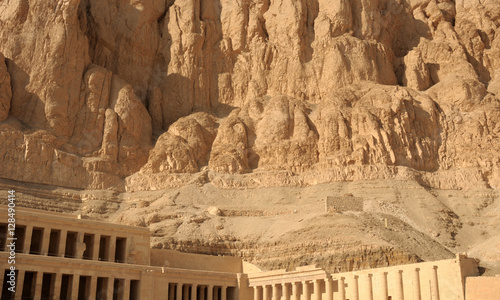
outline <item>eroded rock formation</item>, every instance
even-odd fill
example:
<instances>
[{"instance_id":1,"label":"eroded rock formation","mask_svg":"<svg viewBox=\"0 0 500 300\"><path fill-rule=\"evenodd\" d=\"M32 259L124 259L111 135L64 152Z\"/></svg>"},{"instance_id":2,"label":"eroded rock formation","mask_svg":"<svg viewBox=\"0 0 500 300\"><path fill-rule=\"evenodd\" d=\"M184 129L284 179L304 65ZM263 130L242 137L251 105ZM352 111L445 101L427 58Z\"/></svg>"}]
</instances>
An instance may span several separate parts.
<instances>
[{"instance_id":1,"label":"eroded rock formation","mask_svg":"<svg viewBox=\"0 0 500 300\"><path fill-rule=\"evenodd\" d=\"M18 0L0 4L0 51L5 57L0 56L0 122L2 178L82 188L140 189L179 186L196 179L201 170L206 181L230 174L262 174L286 171L284 183L295 181L291 176L331 173L321 181L342 181L344 177L335 175L337 167L359 170L374 166L385 173L394 173L391 168L407 167L424 181L437 172L465 172L479 176L486 186L498 187L500 114L500 39L497 35L500 17L499 1L383 0L371 1L345 0L141 1L62 0L53 2ZM465 187L468 180L449 182L426 180L436 186Z\"/></svg>"}]
</instances>

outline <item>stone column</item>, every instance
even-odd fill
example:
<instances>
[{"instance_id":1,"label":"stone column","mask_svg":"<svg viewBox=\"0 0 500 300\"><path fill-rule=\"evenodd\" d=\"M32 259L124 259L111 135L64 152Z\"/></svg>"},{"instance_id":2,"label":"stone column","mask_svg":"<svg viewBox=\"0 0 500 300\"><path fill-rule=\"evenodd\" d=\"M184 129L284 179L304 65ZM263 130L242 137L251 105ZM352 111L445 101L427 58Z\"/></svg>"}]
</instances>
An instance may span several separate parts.
<instances>
[{"instance_id":1,"label":"stone column","mask_svg":"<svg viewBox=\"0 0 500 300\"><path fill-rule=\"evenodd\" d=\"M434 300L439 300L440 298L439 291L438 276L437 271L438 267L437 266L433 266L431 277L431 299Z\"/></svg>"},{"instance_id":2,"label":"stone column","mask_svg":"<svg viewBox=\"0 0 500 300\"><path fill-rule=\"evenodd\" d=\"M388 284L387 277L388 273L386 272L382 272L380 278L380 285L381 295L381 299L388 299Z\"/></svg>"},{"instance_id":3,"label":"stone column","mask_svg":"<svg viewBox=\"0 0 500 300\"><path fill-rule=\"evenodd\" d=\"M84 234L83 232L79 232L77 233L76 252L76 257L74 258L81 259L82 259L85 248L84 239Z\"/></svg>"},{"instance_id":4,"label":"stone column","mask_svg":"<svg viewBox=\"0 0 500 300\"><path fill-rule=\"evenodd\" d=\"M92 298L96 296L97 292L97 276L91 276L90 279L90 298Z\"/></svg>"},{"instance_id":5,"label":"stone column","mask_svg":"<svg viewBox=\"0 0 500 300\"><path fill-rule=\"evenodd\" d=\"M368 300L373 300L373 287L372 280L373 274L368 274L366 278L366 283L365 292Z\"/></svg>"},{"instance_id":6,"label":"stone column","mask_svg":"<svg viewBox=\"0 0 500 300\"><path fill-rule=\"evenodd\" d=\"M60 233L60 242L58 252L58 256L60 257L64 257L65 255L66 245L67 235L67 231L66 229L62 229Z\"/></svg>"},{"instance_id":7,"label":"stone column","mask_svg":"<svg viewBox=\"0 0 500 300\"><path fill-rule=\"evenodd\" d=\"M32 234L33 230L33 226L31 225L27 225L26 228L24 246L23 253L25 253L29 254L31 245Z\"/></svg>"},{"instance_id":8,"label":"stone column","mask_svg":"<svg viewBox=\"0 0 500 300\"><path fill-rule=\"evenodd\" d=\"M323 281L325 281L325 285L326 299L329 300L333 300L333 280L329 277L328 277Z\"/></svg>"},{"instance_id":9,"label":"stone column","mask_svg":"<svg viewBox=\"0 0 500 300\"><path fill-rule=\"evenodd\" d=\"M46 227L48 228L44 228L43 232L41 248L41 255L48 255L48 251L49 247L50 239L51 228Z\"/></svg>"},{"instance_id":10,"label":"stone column","mask_svg":"<svg viewBox=\"0 0 500 300\"><path fill-rule=\"evenodd\" d=\"M292 299L295 300L300 300L300 296L298 292L298 284L300 283L296 282L293 282L292 285L292 297L293 295Z\"/></svg>"},{"instance_id":11,"label":"stone column","mask_svg":"<svg viewBox=\"0 0 500 300\"><path fill-rule=\"evenodd\" d=\"M176 290L176 300L183 300L183 296L182 298L183 292L183 284L181 283L177 283Z\"/></svg>"},{"instance_id":12,"label":"stone column","mask_svg":"<svg viewBox=\"0 0 500 300\"><path fill-rule=\"evenodd\" d=\"M346 299L345 292L345 277L341 277L338 281L339 297L340 300L344 300Z\"/></svg>"},{"instance_id":13,"label":"stone column","mask_svg":"<svg viewBox=\"0 0 500 300\"><path fill-rule=\"evenodd\" d=\"M107 300L111 300L113 299L114 279L116 279L112 276L108 278L108 285L106 294L106 298Z\"/></svg>"},{"instance_id":14,"label":"stone column","mask_svg":"<svg viewBox=\"0 0 500 300\"><path fill-rule=\"evenodd\" d=\"M78 291L79 285L80 275L74 274L73 273L73 278L71 290L71 300L78 300L78 296L79 290ZM111 284L111 298L107 298L109 299L112 299L113 291L113 284Z\"/></svg>"},{"instance_id":15,"label":"stone column","mask_svg":"<svg viewBox=\"0 0 500 300\"><path fill-rule=\"evenodd\" d=\"M402 270L398 270L397 275L397 279L395 284L396 290L395 300L404 300L404 294L403 279L402 275L403 271Z\"/></svg>"},{"instance_id":16,"label":"stone column","mask_svg":"<svg viewBox=\"0 0 500 300\"><path fill-rule=\"evenodd\" d=\"M110 243L109 248L110 246L109 253L109 261L111 262L115 262L116 246L116 235L112 235L110 238Z\"/></svg>"},{"instance_id":17,"label":"stone column","mask_svg":"<svg viewBox=\"0 0 500 300\"><path fill-rule=\"evenodd\" d=\"M214 294L213 297L214 300L218 300L219 298L219 287L217 286L216 285L213 289Z\"/></svg>"},{"instance_id":18,"label":"stone column","mask_svg":"<svg viewBox=\"0 0 500 300\"><path fill-rule=\"evenodd\" d=\"M208 285L207 288L207 300L213 300L213 287L215 286L211 285Z\"/></svg>"},{"instance_id":19,"label":"stone column","mask_svg":"<svg viewBox=\"0 0 500 300\"><path fill-rule=\"evenodd\" d=\"M261 300L259 290L259 286L254 286L253 288L254 298L253 296L254 300Z\"/></svg>"},{"instance_id":20,"label":"stone column","mask_svg":"<svg viewBox=\"0 0 500 300\"><path fill-rule=\"evenodd\" d=\"M419 273L420 269L418 268L416 268L413 275L414 278L413 278L414 300L421 300L421 296L420 281Z\"/></svg>"},{"instance_id":21,"label":"stone column","mask_svg":"<svg viewBox=\"0 0 500 300\"><path fill-rule=\"evenodd\" d=\"M359 276L358 275L354 275L353 277L352 292L352 299L355 300L359 300L359 291L358 280Z\"/></svg>"},{"instance_id":22,"label":"stone column","mask_svg":"<svg viewBox=\"0 0 500 300\"><path fill-rule=\"evenodd\" d=\"M321 300L322 298L321 288L320 281L319 279L318 279L314 281L314 290L315 300Z\"/></svg>"},{"instance_id":23,"label":"stone column","mask_svg":"<svg viewBox=\"0 0 500 300\"><path fill-rule=\"evenodd\" d=\"M271 285L272 293L272 300L279 300L279 292L278 288L279 284L273 284Z\"/></svg>"},{"instance_id":24,"label":"stone column","mask_svg":"<svg viewBox=\"0 0 500 300\"><path fill-rule=\"evenodd\" d=\"M282 297L283 299L281 300L290 300L290 293L288 285L288 283L283 283L282 286Z\"/></svg>"},{"instance_id":25,"label":"stone column","mask_svg":"<svg viewBox=\"0 0 500 300\"><path fill-rule=\"evenodd\" d=\"M126 300L130 299L130 286L131 282L130 279L124 279L124 284L123 299Z\"/></svg>"},{"instance_id":26,"label":"stone column","mask_svg":"<svg viewBox=\"0 0 500 300\"><path fill-rule=\"evenodd\" d=\"M192 284L191 289L191 300L197 300L197 284Z\"/></svg>"},{"instance_id":27,"label":"stone column","mask_svg":"<svg viewBox=\"0 0 500 300\"><path fill-rule=\"evenodd\" d=\"M221 288L221 300L227 300L227 286L224 286L224 284Z\"/></svg>"},{"instance_id":28,"label":"stone column","mask_svg":"<svg viewBox=\"0 0 500 300\"><path fill-rule=\"evenodd\" d=\"M309 282L305 281L302 281L303 290L304 298L306 300L311 300L310 295L309 286Z\"/></svg>"},{"instance_id":29,"label":"stone column","mask_svg":"<svg viewBox=\"0 0 500 300\"><path fill-rule=\"evenodd\" d=\"M5 270L6 269L2 268L0 270L0 295L1 297L2 289L5 277Z\"/></svg>"},{"instance_id":30,"label":"stone column","mask_svg":"<svg viewBox=\"0 0 500 300\"><path fill-rule=\"evenodd\" d=\"M94 241L92 253L92 258L90 259L98 261L99 257L99 253L100 239L101 235L99 234L95 234L94 237Z\"/></svg>"},{"instance_id":31,"label":"stone column","mask_svg":"<svg viewBox=\"0 0 500 300\"><path fill-rule=\"evenodd\" d=\"M54 299L59 299L60 297L62 281L62 274L60 273L56 273L55 275L54 292Z\"/></svg>"},{"instance_id":32,"label":"stone column","mask_svg":"<svg viewBox=\"0 0 500 300\"><path fill-rule=\"evenodd\" d=\"M25 271L23 270L19 270L16 279L16 291L14 299L17 300L21 300L24 283ZM2 274L3 276L4 271L5 270L1 269ZM1 291L1 286L0 288L0 293ZM2 283L4 282L2 281L1 281Z\"/></svg>"},{"instance_id":33,"label":"stone column","mask_svg":"<svg viewBox=\"0 0 500 300\"><path fill-rule=\"evenodd\" d=\"M263 300L270 300L269 293L269 289L267 285L263 285Z\"/></svg>"},{"instance_id":34,"label":"stone column","mask_svg":"<svg viewBox=\"0 0 500 300\"><path fill-rule=\"evenodd\" d=\"M35 289L34 296L34 300L40 300L41 298L42 286L43 276L43 272L40 272L40 271L36 273Z\"/></svg>"}]
</instances>

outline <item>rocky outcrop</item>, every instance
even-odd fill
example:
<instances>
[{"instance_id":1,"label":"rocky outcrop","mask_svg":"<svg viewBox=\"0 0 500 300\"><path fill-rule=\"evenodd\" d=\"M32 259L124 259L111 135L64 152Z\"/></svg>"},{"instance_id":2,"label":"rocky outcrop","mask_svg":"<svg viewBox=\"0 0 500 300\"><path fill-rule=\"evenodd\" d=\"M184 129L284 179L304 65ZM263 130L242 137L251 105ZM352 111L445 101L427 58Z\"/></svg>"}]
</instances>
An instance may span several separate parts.
<instances>
[{"instance_id":1,"label":"rocky outcrop","mask_svg":"<svg viewBox=\"0 0 500 300\"><path fill-rule=\"evenodd\" d=\"M163 188L188 182L248 174L264 179L280 172L291 174L281 184L278 179L266 183L276 185L294 183L294 176L306 178L313 174L331 174L318 181L372 178L361 170L376 168L381 178L401 167L412 169L421 181L441 185L434 179L436 172L468 172L473 177L479 176L485 185L498 188L499 111L500 41L497 35L500 6L496 1L379 0L375 1L343 0L315 0L173 1L133 2L81 0L47 2L19 0L0 5L0 51L5 55L6 68L0 58L0 132L9 149L2 149L3 178L83 188L143 189L148 187ZM460 189L470 184L465 180L450 185ZM348 168L351 174L339 174L334 170ZM15 170L19 166L26 168L31 174ZM245 177L230 180L244 184Z\"/></svg>"},{"instance_id":2,"label":"rocky outcrop","mask_svg":"<svg viewBox=\"0 0 500 300\"><path fill-rule=\"evenodd\" d=\"M10 82L10 76L8 72L7 73L7 68L5 64L5 59L0 52L0 122L5 120L8 116L10 108L11 102L12 92Z\"/></svg>"}]
</instances>

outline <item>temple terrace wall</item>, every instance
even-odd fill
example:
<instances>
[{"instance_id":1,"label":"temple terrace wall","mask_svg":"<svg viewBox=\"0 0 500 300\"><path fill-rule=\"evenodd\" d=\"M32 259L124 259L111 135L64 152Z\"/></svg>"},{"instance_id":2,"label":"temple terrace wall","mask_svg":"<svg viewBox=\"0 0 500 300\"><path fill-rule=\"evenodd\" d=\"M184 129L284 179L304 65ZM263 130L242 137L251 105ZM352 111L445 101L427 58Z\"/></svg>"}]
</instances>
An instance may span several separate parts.
<instances>
[{"instance_id":1,"label":"temple terrace wall","mask_svg":"<svg viewBox=\"0 0 500 300\"><path fill-rule=\"evenodd\" d=\"M9 291L7 281L10 277L8 259L11 254L7 246L7 207L0 205L0 283L0 296L2 300L18 299L113 300L163 299L168 300L376 300L464 300L478 300L495 299L500 293L500 277L478 277L478 261L460 254L453 259L333 274L315 266L305 266L290 270L264 271L235 257L216 257L150 249L150 233L147 228L133 227L81 219L75 216L51 213L22 208L16 209L15 292Z\"/></svg>"}]
</instances>

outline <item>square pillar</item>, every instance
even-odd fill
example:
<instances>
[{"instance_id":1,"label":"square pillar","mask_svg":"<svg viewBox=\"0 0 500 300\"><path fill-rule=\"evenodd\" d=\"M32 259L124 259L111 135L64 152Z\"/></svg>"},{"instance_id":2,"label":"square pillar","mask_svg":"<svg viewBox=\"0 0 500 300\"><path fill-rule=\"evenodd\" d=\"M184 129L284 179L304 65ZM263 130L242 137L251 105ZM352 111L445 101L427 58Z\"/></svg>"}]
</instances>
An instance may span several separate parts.
<instances>
[{"instance_id":1,"label":"square pillar","mask_svg":"<svg viewBox=\"0 0 500 300\"><path fill-rule=\"evenodd\" d=\"M333 300L333 280L329 277L325 279L325 288L326 292L327 300Z\"/></svg>"},{"instance_id":2,"label":"square pillar","mask_svg":"<svg viewBox=\"0 0 500 300\"><path fill-rule=\"evenodd\" d=\"M54 293L54 299L59 299L60 297L61 290L62 278L62 274L60 273L55 273Z\"/></svg>"},{"instance_id":3,"label":"square pillar","mask_svg":"<svg viewBox=\"0 0 500 300\"><path fill-rule=\"evenodd\" d=\"M354 275L353 277L352 284L352 296L353 300L359 300L359 289L358 280L359 276L358 275Z\"/></svg>"},{"instance_id":4,"label":"square pillar","mask_svg":"<svg viewBox=\"0 0 500 300\"><path fill-rule=\"evenodd\" d=\"M110 276L108 279L108 285L107 289L106 298L107 300L111 300L113 299L114 287L114 280L115 280L114 276Z\"/></svg>"},{"instance_id":5,"label":"square pillar","mask_svg":"<svg viewBox=\"0 0 500 300\"><path fill-rule=\"evenodd\" d=\"M46 227L45 229L44 227L43 234L41 248L41 255L48 255L49 246L50 240L51 229L50 227Z\"/></svg>"},{"instance_id":6,"label":"square pillar","mask_svg":"<svg viewBox=\"0 0 500 300\"><path fill-rule=\"evenodd\" d=\"M208 285L207 288L207 300L213 300L213 285Z\"/></svg>"},{"instance_id":7,"label":"square pillar","mask_svg":"<svg viewBox=\"0 0 500 300\"><path fill-rule=\"evenodd\" d=\"M283 300L290 300L290 295L289 290L288 283L283 283L282 286L282 296Z\"/></svg>"},{"instance_id":8,"label":"square pillar","mask_svg":"<svg viewBox=\"0 0 500 300\"><path fill-rule=\"evenodd\" d=\"M309 300L311 299L310 295L309 282L307 281L302 281L303 290L304 298L305 300Z\"/></svg>"},{"instance_id":9,"label":"square pillar","mask_svg":"<svg viewBox=\"0 0 500 300\"><path fill-rule=\"evenodd\" d=\"M191 287L191 300L197 300L197 284L192 284Z\"/></svg>"},{"instance_id":10,"label":"square pillar","mask_svg":"<svg viewBox=\"0 0 500 300\"><path fill-rule=\"evenodd\" d=\"M292 299L295 300L300 300L300 296L298 290L299 290L298 288L298 284L300 283L296 282L293 282L292 285Z\"/></svg>"},{"instance_id":11,"label":"square pillar","mask_svg":"<svg viewBox=\"0 0 500 300\"><path fill-rule=\"evenodd\" d=\"M83 254L86 246L84 242L84 234L83 232L79 232L77 233L76 252L76 257L74 258L81 259L83 258Z\"/></svg>"},{"instance_id":12,"label":"square pillar","mask_svg":"<svg viewBox=\"0 0 500 300\"><path fill-rule=\"evenodd\" d=\"M110 243L109 248L110 246L109 253L109 260L110 262L114 262L115 261L116 247L116 240L117 236L116 235L112 235L110 238Z\"/></svg>"},{"instance_id":13,"label":"square pillar","mask_svg":"<svg viewBox=\"0 0 500 300\"><path fill-rule=\"evenodd\" d=\"M97 276L91 276L90 279L90 297L95 297L95 296L97 292Z\"/></svg>"},{"instance_id":14,"label":"square pillar","mask_svg":"<svg viewBox=\"0 0 500 300\"><path fill-rule=\"evenodd\" d=\"M2 268L0 268L0 283L1 281L0 288L0 296L1 296L3 284L4 282L5 270L2 266Z\"/></svg>"},{"instance_id":15,"label":"square pillar","mask_svg":"<svg viewBox=\"0 0 500 300\"><path fill-rule=\"evenodd\" d=\"M338 281L339 297L340 300L344 300L346 299L345 290L345 277L341 277ZM387 299L386 297L385 299Z\"/></svg>"},{"instance_id":16,"label":"square pillar","mask_svg":"<svg viewBox=\"0 0 500 300\"><path fill-rule=\"evenodd\" d=\"M66 245L67 235L67 231L66 229L62 229L60 235L60 242L58 252L58 256L60 257L64 257L65 255Z\"/></svg>"},{"instance_id":17,"label":"square pillar","mask_svg":"<svg viewBox=\"0 0 500 300\"><path fill-rule=\"evenodd\" d=\"M181 283L177 283L176 292L176 300L183 300L182 296L183 292L183 284Z\"/></svg>"},{"instance_id":18,"label":"square pillar","mask_svg":"<svg viewBox=\"0 0 500 300\"><path fill-rule=\"evenodd\" d=\"M388 284L387 277L388 273L386 272L382 272L379 279L379 283L381 294L381 299L388 299Z\"/></svg>"},{"instance_id":19,"label":"square pillar","mask_svg":"<svg viewBox=\"0 0 500 300\"><path fill-rule=\"evenodd\" d=\"M322 300L321 285L320 286L321 281L319 280L315 280L314 283L314 290L315 300Z\"/></svg>"},{"instance_id":20,"label":"square pillar","mask_svg":"<svg viewBox=\"0 0 500 300\"><path fill-rule=\"evenodd\" d=\"M263 300L270 300L269 289L267 285L264 285L263 288Z\"/></svg>"},{"instance_id":21,"label":"square pillar","mask_svg":"<svg viewBox=\"0 0 500 300\"><path fill-rule=\"evenodd\" d=\"M272 300L279 300L279 292L278 287L279 289L280 284L273 284L271 285L272 291Z\"/></svg>"},{"instance_id":22,"label":"square pillar","mask_svg":"<svg viewBox=\"0 0 500 300\"><path fill-rule=\"evenodd\" d=\"M396 275L397 275L395 287L396 287L396 295L395 299L398 300L404 300L403 280L402 274L403 272L404 271L400 270L399 269Z\"/></svg>"},{"instance_id":23,"label":"square pillar","mask_svg":"<svg viewBox=\"0 0 500 300\"><path fill-rule=\"evenodd\" d=\"M227 300L227 286L222 286L221 289L221 300Z\"/></svg>"},{"instance_id":24,"label":"square pillar","mask_svg":"<svg viewBox=\"0 0 500 300\"><path fill-rule=\"evenodd\" d=\"M364 290L365 296L367 300L373 300L373 289L372 280L373 274L367 274L365 278Z\"/></svg>"},{"instance_id":25,"label":"square pillar","mask_svg":"<svg viewBox=\"0 0 500 300\"><path fill-rule=\"evenodd\" d=\"M23 253L29 254L30 253L32 234L33 230L33 226L31 225L27 225L26 228L24 246Z\"/></svg>"},{"instance_id":26,"label":"square pillar","mask_svg":"<svg viewBox=\"0 0 500 300\"><path fill-rule=\"evenodd\" d=\"M21 300L24 283L25 271L23 270L19 270L17 275L16 282L16 290L14 299L17 300ZM2 268L2 275L4 271ZM1 281L2 283L4 282L2 281Z\"/></svg>"},{"instance_id":27,"label":"square pillar","mask_svg":"<svg viewBox=\"0 0 500 300\"><path fill-rule=\"evenodd\" d=\"M413 278L413 286L414 294L413 296L414 300L421 300L421 295L420 282L420 278L419 273L420 269L418 268L417 267L414 271Z\"/></svg>"},{"instance_id":28,"label":"square pillar","mask_svg":"<svg viewBox=\"0 0 500 300\"><path fill-rule=\"evenodd\" d=\"M258 286L254 286L253 289L254 296L254 300L262 300L260 296L260 290L259 292L260 287ZM203 300L202 298L201 300Z\"/></svg>"},{"instance_id":29,"label":"square pillar","mask_svg":"<svg viewBox=\"0 0 500 300\"><path fill-rule=\"evenodd\" d=\"M71 300L78 300L79 287L80 275L76 274L73 274L73 278L71 292ZM110 299L112 299L111 297Z\"/></svg>"},{"instance_id":30,"label":"square pillar","mask_svg":"<svg viewBox=\"0 0 500 300\"><path fill-rule=\"evenodd\" d=\"M43 272L39 271L36 274L35 289L34 296L34 300L39 300L41 299L42 287L43 276Z\"/></svg>"},{"instance_id":31,"label":"square pillar","mask_svg":"<svg viewBox=\"0 0 500 300\"><path fill-rule=\"evenodd\" d=\"M438 276L437 271L438 267L437 266L433 266L432 270L431 279L431 299L434 300L439 300L440 298L439 291Z\"/></svg>"},{"instance_id":32,"label":"square pillar","mask_svg":"<svg viewBox=\"0 0 500 300\"><path fill-rule=\"evenodd\" d=\"M129 279L125 279L124 282L124 286L123 299L125 300L129 300L130 298L130 288L131 280Z\"/></svg>"},{"instance_id":33,"label":"square pillar","mask_svg":"<svg viewBox=\"0 0 500 300\"><path fill-rule=\"evenodd\" d=\"M98 261L99 257L99 251L100 241L101 235L99 234L95 234L94 237L94 241L92 255L92 260Z\"/></svg>"}]
</instances>

